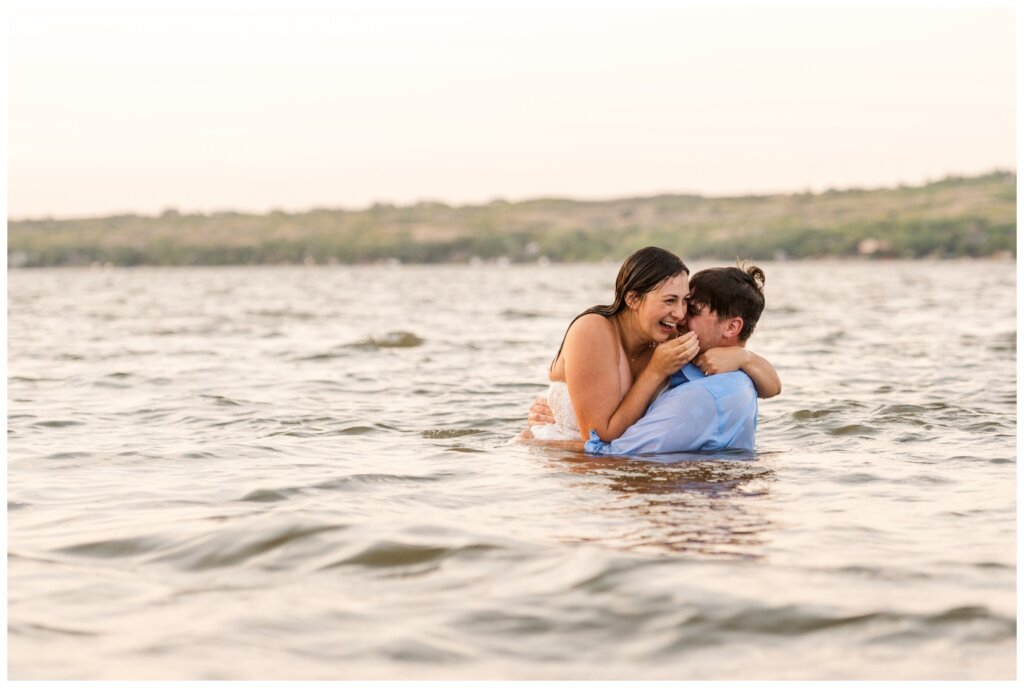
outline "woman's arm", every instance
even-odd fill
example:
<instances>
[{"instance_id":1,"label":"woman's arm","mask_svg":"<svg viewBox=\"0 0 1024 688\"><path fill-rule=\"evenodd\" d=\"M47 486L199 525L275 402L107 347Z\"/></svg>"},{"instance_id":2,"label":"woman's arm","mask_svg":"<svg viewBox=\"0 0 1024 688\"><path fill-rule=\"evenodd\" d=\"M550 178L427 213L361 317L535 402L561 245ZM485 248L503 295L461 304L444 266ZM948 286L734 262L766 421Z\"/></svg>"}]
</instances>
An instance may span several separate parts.
<instances>
[{"instance_id":1,"label":"woman's arm","mask_svg":"<svg viewBox=\"0 0 1024 688\"><path fill-rule=\"evenodd\" d=\"M694 363L707 375L741 370L750 377L760 398L771 398L781 393L782 386L780 378L770 362L753 352L739 346L713 348L706 351L695 359Z\"/></svg>"},{"instance_id":2,"label":"woman's arm","mask_svg":"<svg viewBox=\"0 0 1024 688\"><path fill-rule=\"evenodd\" d=\"M582 441L588 440L592 429L604 441L615 439L642 416L666 377L682 367L696 352L695 338L680 337L661 344L654 351L648 364L635 379L624 397L620 388L618 360L620 346L614 324L603 316L592 314L578 319L569 330L563 348L566 382L575 413Z\"/></svg>"}]
</instances>

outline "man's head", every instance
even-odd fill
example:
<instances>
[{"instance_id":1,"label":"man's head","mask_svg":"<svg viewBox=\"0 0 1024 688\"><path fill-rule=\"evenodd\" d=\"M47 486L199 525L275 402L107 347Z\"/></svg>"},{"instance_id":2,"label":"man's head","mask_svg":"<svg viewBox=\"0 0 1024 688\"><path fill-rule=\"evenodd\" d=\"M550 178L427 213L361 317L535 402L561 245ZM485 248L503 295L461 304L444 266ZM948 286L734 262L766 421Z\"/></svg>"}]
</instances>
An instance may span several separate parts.
<instances>
[{"instance_id":1,"label":"man's head","mask_svg":"<svg viewBox=\"0 0 1024 688\"><path fill-rule=\"evenodd\" d=\"M687 329L697 334L701 352L717 346L743 346L753 331L764 308L763 287L766 280L763 271L757 266L740 263L738 267L711 268L697 272L691 277L689 303L686 325Z\"/></svg>"}]
</instances>

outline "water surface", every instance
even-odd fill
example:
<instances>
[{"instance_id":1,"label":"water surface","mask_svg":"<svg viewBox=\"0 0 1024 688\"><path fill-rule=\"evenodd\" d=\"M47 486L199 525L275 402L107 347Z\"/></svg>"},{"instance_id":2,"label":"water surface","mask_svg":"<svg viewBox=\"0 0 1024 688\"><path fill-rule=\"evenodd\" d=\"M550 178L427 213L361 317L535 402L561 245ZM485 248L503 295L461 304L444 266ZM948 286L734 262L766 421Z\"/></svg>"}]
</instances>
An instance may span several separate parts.
<instances>
[{"instance_id":1,"label":"water surface","mask_svg":"<svg viewBox=\"0 0 1024 688\"><path fill-rule=\"evenodd\" d=\"M749 346L775 363L785 383L782 397L762 402L756 455L676 455L649 462L591 458L562 451L510 445L572 315L610 297L617 265L14 270L9 273L8 598L9 675L13 679L503 678L984 679L1015 676L1016 345L1014 265L1008 261L768 263L768 307Z\"/></svg>"}]
</instances>

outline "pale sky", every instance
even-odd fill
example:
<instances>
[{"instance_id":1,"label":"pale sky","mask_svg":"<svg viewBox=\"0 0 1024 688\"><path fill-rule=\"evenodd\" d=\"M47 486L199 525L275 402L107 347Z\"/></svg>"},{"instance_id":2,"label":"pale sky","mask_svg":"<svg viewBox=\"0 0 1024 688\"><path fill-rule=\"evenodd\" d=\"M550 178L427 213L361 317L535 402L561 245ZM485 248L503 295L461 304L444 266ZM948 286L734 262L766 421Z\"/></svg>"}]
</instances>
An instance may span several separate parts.
<instances>
[{"instance_id":1,"label":"pale sky","mask_svg":"<svg viewBox=\"0 0 1024 688\"><path fill-rule=\"evenodd\" d=\"M670 193L724 195L918 183L943 176L1016 168L1016 17L1012 8L790 9L610 8L438 9L393 5L378 10L325 3L260 4L260 12L247 11L238 3L184 6L121 4L120 9L47 9L23 1L9 11L8 79L9 217L65 217L126 212L303 209L436 200L457 204L556 196L589 199Z\"/></svg>"}]
</instances>

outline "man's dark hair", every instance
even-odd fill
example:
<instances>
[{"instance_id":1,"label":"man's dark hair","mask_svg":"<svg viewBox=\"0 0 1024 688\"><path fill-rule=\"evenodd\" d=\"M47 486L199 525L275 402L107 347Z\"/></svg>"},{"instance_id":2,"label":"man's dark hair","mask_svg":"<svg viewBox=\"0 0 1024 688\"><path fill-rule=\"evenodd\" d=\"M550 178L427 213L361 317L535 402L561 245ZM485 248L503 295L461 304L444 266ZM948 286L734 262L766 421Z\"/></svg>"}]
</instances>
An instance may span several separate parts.
<instances>
[{"instance_id":1,"label":"man's dark hair","mask_svg":"<svg viewBox=\"0 0 1024 688\"><path fill-rule=\"evenodd\" d=\"M765 303L763 292L766 277L760 267L742 262L736 267L725 267L705 269L694 274L690 280L689 305L697 311L705 305L720 319L738 317L742 318L743 325L738 337L739 341L744 341L750 337L762 313Z\"/></svg>"}]
</instances>

